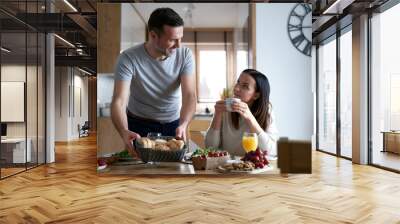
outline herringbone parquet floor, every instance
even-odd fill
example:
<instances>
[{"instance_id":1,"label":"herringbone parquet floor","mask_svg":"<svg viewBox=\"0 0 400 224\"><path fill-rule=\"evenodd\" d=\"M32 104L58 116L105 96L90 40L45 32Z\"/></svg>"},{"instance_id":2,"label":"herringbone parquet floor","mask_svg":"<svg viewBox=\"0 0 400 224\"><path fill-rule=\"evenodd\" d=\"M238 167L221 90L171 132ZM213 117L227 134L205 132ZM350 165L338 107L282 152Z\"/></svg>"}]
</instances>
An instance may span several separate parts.
<instances>
[{"instance_id":1,"label":"herringbone parquet floor","mask_svg":"<svg viewBox=\"0 0 400 224\"><path fill-rule=\"evenodd\" d=\"M172 223L315 223L400 223L400 175L368 166L352 165L350 161L340 159L318 152L313 153L313 175L300 175L243 178L239 177L222 178L214 177L139 177L98 177L95 170L96 158L96 142L94 136L83 140L64 144L57 144L56 156L57 160L55 164L40 167L7 179L0 181L0 223Z\"/></svg>"}]
</instances>

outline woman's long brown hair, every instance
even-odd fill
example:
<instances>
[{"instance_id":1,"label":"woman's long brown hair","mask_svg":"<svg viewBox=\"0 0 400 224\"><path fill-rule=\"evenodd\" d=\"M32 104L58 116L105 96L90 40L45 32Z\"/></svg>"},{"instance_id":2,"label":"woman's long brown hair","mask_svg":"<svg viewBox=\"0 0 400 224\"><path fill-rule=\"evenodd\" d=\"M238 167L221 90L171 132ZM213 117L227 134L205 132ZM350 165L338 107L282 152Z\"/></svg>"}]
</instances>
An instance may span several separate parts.
<instances>
[{"instance_id":1,"label":"woman's long brown hair","mask_svg":"<svg viewBox=\"0 0 400 224\"><path fill-rule=\"evenodd\" d=\"M259 97L255 100L250 108L250 110L254 116L261 127L265 130L268 128L271 122L271 117L269 109L270 105L271 106L269 98L270 98L270 85L268 80L266 76L260 72L256 70L252 69L247 69L241 72L245 73L251 76L255 80L256 84L256 90L255 88L256 93L259 93ZM232 112L231 115L232 123L237 130L239 127L239 119L240 115L236 112Z\"/></svg>"}]
</instances>

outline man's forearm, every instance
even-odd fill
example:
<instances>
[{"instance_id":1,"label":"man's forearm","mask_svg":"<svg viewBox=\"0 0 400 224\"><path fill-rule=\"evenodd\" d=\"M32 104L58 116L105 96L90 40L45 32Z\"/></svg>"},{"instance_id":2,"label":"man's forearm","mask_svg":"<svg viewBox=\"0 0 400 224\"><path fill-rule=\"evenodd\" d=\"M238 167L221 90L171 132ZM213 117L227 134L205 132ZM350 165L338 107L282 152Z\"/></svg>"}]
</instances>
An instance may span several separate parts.
<instances>
[{"instance_id":1,"label":"man's forearm","mask_svg":"<svg viewBox=\"0 0 400 224\"><path fill-rule=\"evenodd\" d=\"M111 115L112 121L115 127L121 136L123 131L128 129L127 117L125 111L125 107L119 103L115 102L112 102L111 109Z\"/></svg>"},{"instance_id":2,"label":"man's forearm","mask_svg":"<svg viewBox=\"0 0 400 224\"><path fill-rule=\"evenodd\" d=\"M184 95L183 97L182 106L180 114L180 124L183 124L188 125L191 120L192 119L196 109L196 98L194 94L193 95L185 97Z\"/></svg>"}]
</instances>

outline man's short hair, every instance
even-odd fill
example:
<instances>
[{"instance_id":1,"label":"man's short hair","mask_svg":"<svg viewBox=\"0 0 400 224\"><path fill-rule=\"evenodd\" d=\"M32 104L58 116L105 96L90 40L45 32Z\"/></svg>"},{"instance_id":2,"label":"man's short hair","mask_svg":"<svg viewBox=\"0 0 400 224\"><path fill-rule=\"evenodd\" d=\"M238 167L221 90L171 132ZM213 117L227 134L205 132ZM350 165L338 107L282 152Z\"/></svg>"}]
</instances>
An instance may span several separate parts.
<instances>
[{"instance_id":1,"label":"man's short hair","mask_svg":"<svg viewBox=\"0 0 400 224\"><path fill-rule=\"evenodd\" d=\"M166 25L174 27L182 26L184 25L184 21L183 20L175 11L170 8L158 8L152 12L148 21L148 28L149 32L154 31L159 35L163 32L163 28L165 24Z\"/></svg>"}]
</instances>

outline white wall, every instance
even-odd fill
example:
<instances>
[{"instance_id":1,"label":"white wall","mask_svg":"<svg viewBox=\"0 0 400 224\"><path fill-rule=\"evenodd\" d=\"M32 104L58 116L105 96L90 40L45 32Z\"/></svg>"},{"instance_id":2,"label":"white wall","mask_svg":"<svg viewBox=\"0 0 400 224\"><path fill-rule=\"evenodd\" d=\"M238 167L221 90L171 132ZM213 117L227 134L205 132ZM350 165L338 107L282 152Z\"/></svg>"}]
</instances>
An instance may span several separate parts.
<instances>
[{"instance_id":1,"label":"white wall","mask_svg":"<svg viewBox=\"0 0 400 224\"><path fill-rule=\"evenodd\" d=\"M78 124L83 125L88 119L88 78L84 76L79 70L69 67L56 67L55 90L55 141L67 141L78 138ZM80 89L81 98L81 103L79 103L78 90ZM82 117L81 115L79 109L80 104L82 108Z\"/></svg>"},{"instance_id":2,"label":"white wall","mask_svg":"<svg viewBox=\"0 0 400 224\"><path fill-rule=\"evenodd\" d=\"M56 67L55 70L55 141L68 141L68 122L67 124L69 114L68 113L68 102L69 98L68 93L68 87L69 83L68 78L68 67Z\"/></svg>"},{"instance_id":3,"label":"white wall","mask_svg":"<svg viewBox=\"0 0 400 224\"><path fill-rule=\"evenodd\" d=\"M28 66L16 64L10 65L12 64L6 64L1 66L1 81L4 82L22 82L26 83L26 72L27 70L30 75L34 68L32 66ZM25 122L23 121L21 122L10 122L9 121L7 130L9 138L10 137L24 137L25 135ZM9 113L9 108L1 108L2 112L2 114L6 112L7 113ZM24 106L20 109L22 109L22 113L24 113ZM8 96L2 96L2 98L6 97ZM21 93L24 94L24 92ZM3 102L2 105L3 107Z\"/></svg>"},{"instance_id":4,"label":"white wall","mask_svg":"<svg viewBox=\"0 0 400 224\"><path fill-rule=\"evenodd\" d=\"M311 73L311 57L306 56L299 52L292 44L288 36L287 29L287 22L290 11L296 5L287 3L277 4L257 3L256 8L256 65L258 70L267 75L269 79L271 88L271 101L274 111L275 119L280 136L286 136L292 139L311 140L313 132L313 103Z\"/></svg>"},{"instance_id":5,"label":"white wall","mask_svg":"<svg viewBox=\"0 0 400 224\"><path fill-rule=\"evenodd\" d=\"M27 66L19 64L3 64L1 67L2 94L1 98L11 98L7 94L11 93L4 90L3 82L23 82L26 86L26 100L24 94L24 87L20 88L17 93L12 94L23 94L19 98L20 102L13 101L9 103L17 103L20 105L4 106L4 102L1 102L2 106L1 108L2 114L7 113L14 113L19 114L19 118L23 119L18 122L7 122L7 137L12 138L24 138L25 134L30 141L32 161L36 161L37 156L38 154L39 163L44 163L44 153L45 148L44 135L45 134L44 127L45 123L44 118L44 96L43 81L44 75L40 66L38 67L29 65ZM24 115L25 111L27 116L25 121ZM13 100L18 100L14 98Z\"/></svg>"},{"instance_id":6,"label":"white wall","mask_svg":"<svg viewBox=\"0 0 400 224\"><path fill-rule=\"evenodd\" d=\"M146 24L140 17L138 13L134 10L134 6L130 3L122 3L121 6L121 51L141 43L145 42L146 28Z\"/></svg>"},{"instance_id":7,"label":"white wall","mask_svg":"<svg viewBox=\"0 0 400 224\"><path fill-rule=\"evenodd\" d=\"M74 99L74 107L71 109L73 110L71 124L71 128L72 126L71 132L72 138L78 138L79 136L78 128L78 124L83 125L88 119L88 80L87 76L82 76L82 73L78 72L78 74L76 69L75 71L74 80L73 86L74 84L74 96L72 96ZM78 93L79 89L80 93ZM80 111L81 108L81 113Z\"/></svg>"},{"instance_id":8,"label":"white wall","mask_svg":"<svg viewBox=\"0 0 400 224\"><path fill-rule=\"evenodd\" d=\"M247 27L247 19L249 15L249 11L250 5L246 3L240 3L236 5L237 9L236 16L237 21L236 28L240 28Z\"/></svg>"},{"instance_id":9,"label":"white wall","mask_svg":"<svg viewBox=\"0 0 400 224\"><path fill-rule=\"evenodd\" d=\"M24 122L25 118L24 117L24 104L25 94L24 96L25 90L25 82L7 82L1 81L1 109L2 107L1 114L1 122Z\"/></svg>"},{"instance_id":10,"label":"white wall","mask_svg":"<svg viewBox=\"0 0 400 224\"><path fill-rule=\"evenodd\" d=\"M28 124L28 138L36 130L36 124L37 118L35 108L37 107L36 102L37 99L36 94L36 88L27 88L27 116L27 121L17 122L8 122L7 133L8 137L25 137L25 129ZM1 65L1 81L10 82L24 82L25 84L29 83L30 86L35 86L37 82L32 80L31 74L36 74L36 67L14 64ZM11 108L1 108L3 113ZM34 108L28 108L31 103L33 103ZM28 82L26 82L26 72L28 75ZM24 114L24 106L21 109ZM3 98L8 96L2 96Z\"/></svg>"}]
</instances>

